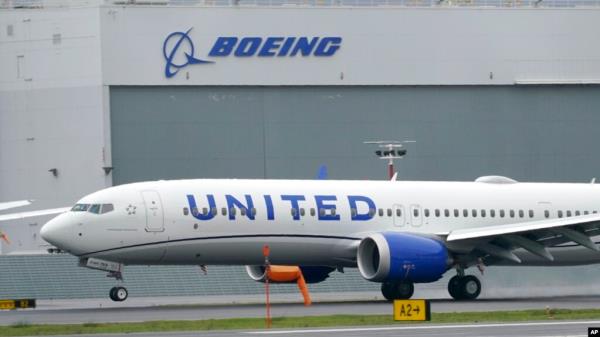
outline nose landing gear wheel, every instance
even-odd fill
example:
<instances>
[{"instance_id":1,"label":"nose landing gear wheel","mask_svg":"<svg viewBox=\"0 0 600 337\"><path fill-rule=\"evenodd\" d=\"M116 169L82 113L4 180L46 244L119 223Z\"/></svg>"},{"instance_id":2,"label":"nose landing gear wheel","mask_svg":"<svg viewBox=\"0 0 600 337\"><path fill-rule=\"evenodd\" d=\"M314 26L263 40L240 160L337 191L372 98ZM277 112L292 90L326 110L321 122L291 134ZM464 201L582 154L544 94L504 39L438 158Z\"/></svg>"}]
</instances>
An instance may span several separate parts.
<instances>
[{"instance_id":1,"label":"nose landing gear wheel","mask_svg":"<svg viewBox=\"0 0 600 337\"><path fill-rule=\"evenodd\" d=\"M470 275L464 276L462 277L457 275L451 278L448 284L448 291L451 296L456 300L473 300L477 298L480 294L481 290L481 284L477 277Z\"/></svg>"},{"instance_id":2,"label":"nose landing gear wheel","mask_svg":"<svg viewBox=\"0 0 600 337\"><path fill-rule=\"evenodd\" d=\"M116 302L120 302L126 300L128 296L128 291L123 287L112 287L109 293L109 296L112 300Z\"/></svg>"}]
</instances>

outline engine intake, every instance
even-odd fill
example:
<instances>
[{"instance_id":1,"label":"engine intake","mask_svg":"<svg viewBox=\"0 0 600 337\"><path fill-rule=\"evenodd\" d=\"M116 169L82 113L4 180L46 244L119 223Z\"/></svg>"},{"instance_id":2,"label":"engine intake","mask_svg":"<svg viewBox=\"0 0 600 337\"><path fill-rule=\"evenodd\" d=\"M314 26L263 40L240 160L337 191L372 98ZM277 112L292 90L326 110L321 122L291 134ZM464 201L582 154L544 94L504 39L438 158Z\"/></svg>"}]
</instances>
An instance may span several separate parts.
<instances>
[{"instance_id":1,"label":"engine intake","mask_svg":"<svg viewBox=\"0 0 600 337\"><path fill-rule=\"evenodd\" d=\"M399 232L384 232L370 235L362 240L359 245L357 257L358 268L363 278L375 282L398 281L409 281L417 283L425 283L437 281L447 270L449 266L448 252L446 247L441 241L411 233Z\"/></svg>"}]
</instances>

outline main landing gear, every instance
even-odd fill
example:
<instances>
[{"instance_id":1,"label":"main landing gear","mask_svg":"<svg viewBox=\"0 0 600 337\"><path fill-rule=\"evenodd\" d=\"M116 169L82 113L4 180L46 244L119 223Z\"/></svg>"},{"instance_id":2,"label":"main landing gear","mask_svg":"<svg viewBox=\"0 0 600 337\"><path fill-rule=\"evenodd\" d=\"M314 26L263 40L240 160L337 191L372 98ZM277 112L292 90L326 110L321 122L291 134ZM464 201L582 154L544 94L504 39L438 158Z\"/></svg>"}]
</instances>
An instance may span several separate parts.
<instances>
[{"instance_id":1,"label":"main landing gear","mask_svg":"<svg viewBox=\"0 0 600 337\"><path fill-rule=\"evenodd\" d=\"M381 290L382 294L386 300L391 301L398 299L407 299L411 298L414 292L414 286L413 282L407 281L401 281L397 282L388 282L382 283Z\"/></svg>"},{"instance_id":2,"label":"main landing gear","mask_svg":"<svg viewBox=\"0 0 600 337\"><path fill-rule=\"evenodd\" d=\"M460 274L453 277L449 280L448 287L448 291L451 296L456 300L473 300L477 298L480 294L481 290L481 284L477 277L470 275L460 275Z\"/></svg>"}]
</instances>

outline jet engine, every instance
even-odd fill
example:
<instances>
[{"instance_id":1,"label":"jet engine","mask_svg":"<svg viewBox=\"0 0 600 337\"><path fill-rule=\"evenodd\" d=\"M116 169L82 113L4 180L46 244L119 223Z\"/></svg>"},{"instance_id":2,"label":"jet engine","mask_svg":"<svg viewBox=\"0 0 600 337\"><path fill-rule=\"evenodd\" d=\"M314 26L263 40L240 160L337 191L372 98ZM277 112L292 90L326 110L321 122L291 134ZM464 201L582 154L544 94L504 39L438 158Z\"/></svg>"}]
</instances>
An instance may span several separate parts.
<instances>
[{"instance_id":1,"label":"jet engine","mask_svg":"<svg viewBox=\"0 0 600 337\"><path fill-rule=\"evenodd\" d=\"M269 269L268 275L264 266L246 266L247 274L254 280L260 282L265 282L268 277L269 283L297 283L304 300L304 304L308 306L312 303L306 283L316 283L324 281L334 269L330 267L305 267L293 266L271 265Z\"/></svg>"},{"instance_id":2,"label":"jet engine","mask_svg":"<svg viewBox=\"0 0 600 337\"><path fill-rule=\"evenodd\" d=\"M319 283L328 278L330 273L335 270L335 268L322 266L291 266L271 265L270 270L270 282L279 283L297 283L298 272L301 271L305 281L307 284ZM246 266L246 270L249 276L255 281L264 282L266 275L264 266Z\"/></svg>"},{"instance_id":3,"label":"jet engine","mask_svg":"<svg viewBox=\"0 0 600 337\"><path fill-rule=\"evenodd\" d=\"M357 262L360 273L365 279L375 282L383 282L406 281L417 283L425 283L437 281L446 272L450 265L447 249L443 242L430 238L411 233L401 232L384 232L370 235L361 241L358 248Z\"/></svg>"}]
</instances>

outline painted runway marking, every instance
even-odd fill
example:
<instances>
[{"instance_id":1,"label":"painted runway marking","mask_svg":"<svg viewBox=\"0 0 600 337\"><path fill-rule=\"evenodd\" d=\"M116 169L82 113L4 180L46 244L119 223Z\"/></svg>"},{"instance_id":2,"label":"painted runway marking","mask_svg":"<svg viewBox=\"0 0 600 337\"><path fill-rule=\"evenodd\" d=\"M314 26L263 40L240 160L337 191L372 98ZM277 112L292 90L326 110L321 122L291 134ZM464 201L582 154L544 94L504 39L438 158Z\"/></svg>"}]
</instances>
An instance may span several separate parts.
<instances>
[{"instance_id":1,"label":"painted runway marking","mask_svg":"<svg viewBox=\"0 0 600 337\"><path fill-rule=\"evenodd\" d=\"M469 328L484 328L507 327L541 326L564 325L576 325L574 324L591 325L600 324L600 321L565 321L563 322L539 322L517 323L504 323L460 325L435 325L413 326L398 326L376 327L354 328L312 329L286 330L260 331L255 331L245 332L245 334L263 334L267 335L276 334L288 334L311 333L344 332L379 331L404 330L444 329Z\"/></svg>"}]
</instances>

